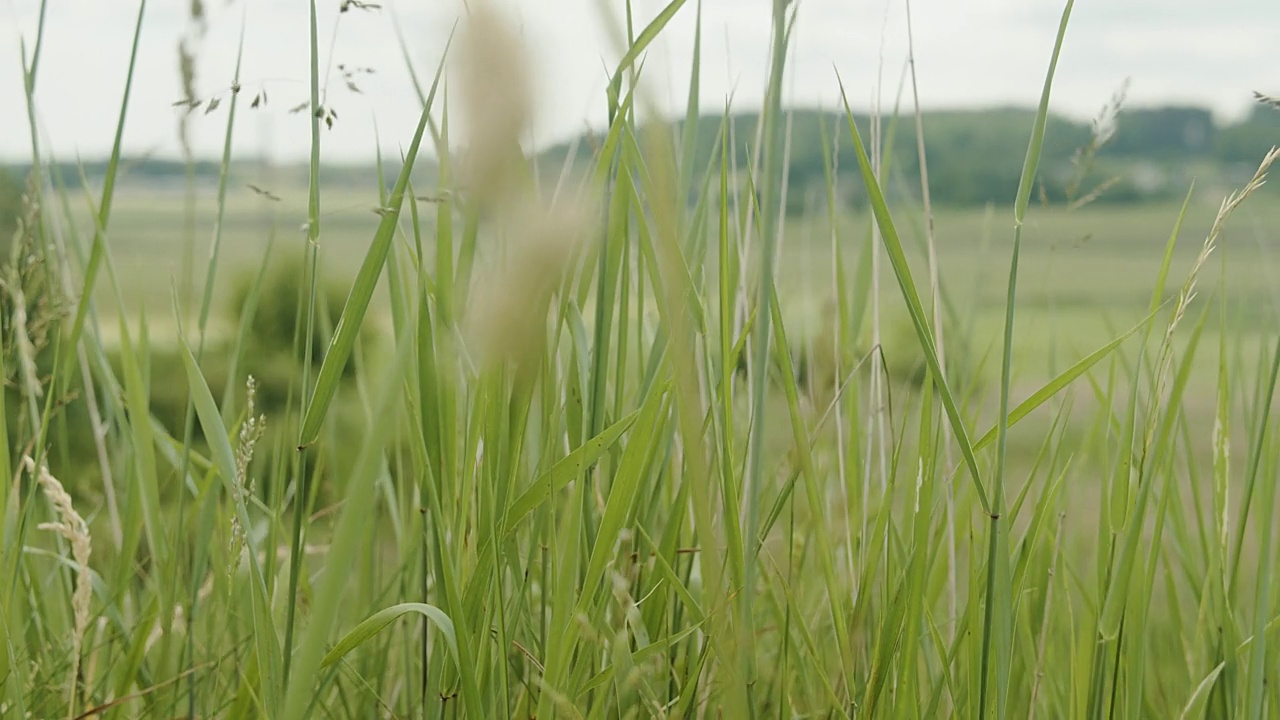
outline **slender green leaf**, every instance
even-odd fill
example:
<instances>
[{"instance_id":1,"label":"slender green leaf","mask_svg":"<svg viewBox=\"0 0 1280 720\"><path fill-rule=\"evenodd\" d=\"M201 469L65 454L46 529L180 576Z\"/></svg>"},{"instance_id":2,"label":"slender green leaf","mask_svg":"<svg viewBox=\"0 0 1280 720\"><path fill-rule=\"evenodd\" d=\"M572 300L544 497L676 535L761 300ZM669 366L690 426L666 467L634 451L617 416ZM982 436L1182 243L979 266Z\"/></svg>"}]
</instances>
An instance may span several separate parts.
<instances>
[{"instance_id":1,"label":"slender green leaf","mask_svg":"<svg viewBox=\"0 0 1280 720\"><path fill-rule=\"evenodd\" d=\"M556 492L562 489L575 479L581 478L588 468L613 447L622 434L634 424L640 411L635 411L612 425L562 459L541 475L518 497L513 501L507 511L506 532L511 533L522 520L550 498Z\"/></svg>"},{"instance_id":2,"label":"slender green leaf","mask_svg":"<svg viewBox=\"0 0 1280 720\"><path fill-rule=\"evenodd\" d=\"M458 653L456 637L452 620L441 609L426 603L400 603L376 612L347 633L324 657L320 665L321 669L330 666L383 630L405 614L418 613L436 627L443 635L452 655L456 662Z\"/></svg>"},{"instance_id":3,"label":"slender green leaf","mask_svg":"<svg viewBox=\"0 0 1280 720\"><path fill-rule=\"evenodd\" d=\"M302 422L298 446L307 446L315 441L337 389L340 378L349 359L387 256L394 239L409 180L430 115L433 99L444 67L443 62L439 68L426 104L423 109L413 138L408 148L402 168L392 191L388 207L384 208L377 231L357 274L324 357L314 391Z\"/></svg>"}]
</instances>

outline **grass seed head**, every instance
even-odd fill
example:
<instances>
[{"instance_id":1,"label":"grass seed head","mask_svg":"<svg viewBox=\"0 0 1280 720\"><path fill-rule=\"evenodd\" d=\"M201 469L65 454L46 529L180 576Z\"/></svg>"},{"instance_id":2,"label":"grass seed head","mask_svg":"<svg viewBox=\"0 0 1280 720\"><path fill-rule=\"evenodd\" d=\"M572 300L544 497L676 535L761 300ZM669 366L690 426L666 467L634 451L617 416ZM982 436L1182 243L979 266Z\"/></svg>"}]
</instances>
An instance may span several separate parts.
<instances>
[{"instance_id":1,"label":"grass seed head","mask_svg":"<svg viewBox=\"0 0 1280 720\"><path fill-rule=\"evenodd\" d=\"M507 218L508 234L511 244L503 265L476 284L469 320L470 335L483 362L488 363L512 362L517 365L536 357L542 352L546 337L545 321L550 301L560 286L586 234L588 213L584 205L564 200L546 211L530 200L524 203Z\"/></svg>"},{"instance_id":2,"label":"grass seed head","mask_svg":"<svg viewBox=\"0 0 1280 720\"><path fill-rule=\"evenodd\" d=\"M510 23L489 1L473 4L461 37L459 58L462 92L462 110L469 132L468 146L462 166L462 185L473 191L481 202L496 202L508 196L514 185L521 156L520 140L530 121L533 106L532 85L528 70L530 62L523 40Z\"/></svg>"},{"instance_id":3,"label":"grass seed head","mask_svg":"<svg viewBox=\"0 0 1280 720\"><path fill-rule=\"evenodd\" d=\"M89 529L83 518L75 509L70 496L59 481L51 474L46 466L41 465L38 471L31 456L24 456L22 462L28 473L35 477L42 492L53 507L58 517L58 521L40 523L37 529L53 531L64 537L71 545L72 556L76 569L76 582L72 600L74 620L74 632L72 638L72 657L69 692L74 697L76 681L78 677L80 654L89 619L89 613L92 596L92 587L89 567L92 545Z\"/></svg>"},{"instance_id":4,"label":"grass seed head","mask_svg":"<svg viewBox=\"0 0 1280 720\"><path fill-rule=\"evenodd\" d=\"M266 415L255 415L256 393L257 386L254 377L249 375L246 382L246 418L240 428L238 445L236 451L236 475L234 486L238 495L236 504L251 496L254 491L254 483L248 472L256 445L265 431ZM238 513L233 507L231 522L231 545L229 574L233 574L241 561L246 543L246 529L241 524Z\"/></svg>"}]
</instances>

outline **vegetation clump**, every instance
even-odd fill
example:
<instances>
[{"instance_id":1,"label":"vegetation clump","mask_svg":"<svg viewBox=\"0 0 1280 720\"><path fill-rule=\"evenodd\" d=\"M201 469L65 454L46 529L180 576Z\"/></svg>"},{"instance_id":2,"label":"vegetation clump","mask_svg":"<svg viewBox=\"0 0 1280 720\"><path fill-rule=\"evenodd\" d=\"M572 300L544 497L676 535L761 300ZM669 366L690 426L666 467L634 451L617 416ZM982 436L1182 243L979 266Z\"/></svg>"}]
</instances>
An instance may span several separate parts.
<instances>
[{"instance_id":1,"label":"vegetation clump","mask_svg":"<svg viewBox=\"0 0 1280 720\"><path fill-rule=\"evenodd\" d=\"M31 185L18 207L11 261L0 276L0 717L588 717L1269 717L1280 704L1274 531L1280 444L1272 415L1280 366L1276 312L1237 313L1272 298L1267 247L1280 213L1256 199L1280 152L1258 145L1234 190L1189 192L1178 174L1162 175L1181 203L1124 211L1104 205L1108 192L1145 193L1109 179L1149 142L1170 146L1172 164L1225 150L1195 111L1131 114L1132 132L1118 102L1090 129L1050 113L1051 87L1074 3L1066 1L1036 110L1011 112L985 127L913 107L897 119L853 111L813 114L817 132L801 139L782 105L792 27L808 4L774 0L769 82L759 115L741 129L732 115L701 117L696 89L679 123L664 123L641 68L654 40L695 3L673 0L654 16L605 17L619 43L605 101L609 126L586 155L590 179L543 174L526 143L540 100L518 26L493 0L473 0L434 76L409 75L422 111L388 182L362 189L360 221L343 216L351 190L324 184L322 138L349 115L327 77L314 2L307 96L289 117L312 138L305 188L252 185L237 196L234 133L246 113L266 111L265 88L241 95L241 69L216 97L199 98L192 46L180 49L187 124L226 123L214 201L191 191L185 214L133 193L121 175L119 142L89 188ZM138 307L156 260L147 229L191 259L207 248L205 276ZM273 222L303 228L300 253L271 260L275 226L246 229L250 203L274 204ZM348 0L332 15L343 23L381 6ZM700 24L690 70L694 88L703 70ZM964 161L972 151L992 156L981 171ZM332 58L348 91L356 75Z\"/></svg>"}]
</instances>

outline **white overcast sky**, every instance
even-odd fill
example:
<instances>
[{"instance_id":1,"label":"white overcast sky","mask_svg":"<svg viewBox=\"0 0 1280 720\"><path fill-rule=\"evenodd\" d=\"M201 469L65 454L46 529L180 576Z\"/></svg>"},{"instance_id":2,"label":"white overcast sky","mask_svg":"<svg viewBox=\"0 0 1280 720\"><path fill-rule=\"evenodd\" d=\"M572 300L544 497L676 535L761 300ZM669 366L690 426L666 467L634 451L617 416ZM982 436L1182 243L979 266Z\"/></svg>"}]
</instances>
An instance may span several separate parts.
<instances>
[{"instance_id":1,"label":"white overcast sky","mask_svg":"<svg viewBox=\"0 0 1280 720\"><path fill-rule=\"evenodd\" d=\"M1246 111L1252 89L1280 94L1280 0L1080 0L1076 4L1055 83L1054 108L1079 117L1091 117L1128 77L1130 105L1185 101L1209 106L1224 119ZM339 0L319 0L321 64L375 67L377 74L361 79L362 96L346 91L335 69L328 87L340 120L323 136L324 157L339 161L372 161L375 151L375 123L387 155L394 155L412 135L419 109L396 38L398 21L418 75L428 81L462 7L461 0L382 0L382 11L338 13ZM912 7L920 96L925 108L1036 103L1061 11L1061 0L914 0ZM304 158L309 146L307 116L287 111L308 96L308 0L206 0L209 24L198 58L197 88L201 95L224 95L231 82L239 33L244 19L243 99L265 87L271 99L266 109L241 115L236 130L238 156L267 155L281 161ZM63 159L102 157L111 147L138 6L137 0L51 0L36 97L43 146ZM906 56L905 0L801 0L787 79L788 104L833 107L838 101L837 69L856 107L867 108L881 86L884 107L891 107ZM497 0L519 24L530 45L540 101L533 138L543 144L603 123L606 74L620 56L606 32L605 11L620 13L624 0ZM703 0L702 104L703 109L718 112L731 92L737 109L752 109L762 95L769 50L769 0ZM187 26L187 0L151 0L147 10L124 143L127 152L177 157L175 100L181 97L176 47ZM39 0L0 0L0 162L29 159L28 131L21 82L20 41L34 41ZM683 108L688 89L697 0L689 0L647 60L646 78L668 108ZM193 123L198 154L219 155L226 117L226 105ZM638 24L646 23L666 2L635 0Z\"/></svg>"}]
</instances>

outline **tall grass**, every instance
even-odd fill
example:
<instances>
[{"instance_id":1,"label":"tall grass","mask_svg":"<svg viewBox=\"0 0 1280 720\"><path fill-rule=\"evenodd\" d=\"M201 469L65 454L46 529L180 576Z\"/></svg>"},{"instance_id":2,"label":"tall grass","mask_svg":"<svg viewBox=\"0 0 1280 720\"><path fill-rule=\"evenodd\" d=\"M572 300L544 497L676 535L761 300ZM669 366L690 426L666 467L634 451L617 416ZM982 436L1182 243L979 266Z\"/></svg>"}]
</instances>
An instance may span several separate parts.
<instances>
[{"instance_id":1,"label":"tall grass","mask_svg":"<svg viewBox=\"0 0 1280 720\"><path fill-rule=\"evenodd\" d=\"M1279 451L1270 420L1280 349L1253 351L1248 336L1205 319L1229 314L1229 294L1196 295L1213 254L1228 253L1227 220L1260 187L1277 152L1262 158L1255 178L1226 199L1182 282L1172 275L1182 216L1153 267L1147 317L1055 374L1017 366L1020 250L1026 242L1052 86L1073 3L1063 9L1012 210L1006 292L998 379L989 394L981 366L945 360L942 323L950 313L974 312L951 300L975 279L953 276L937 257L925 159L927 116L914 112L923 206L889 201L880 183L894 162L854 119L823 131L834 295L823 342L797 336L774 261L788 238L784 77L791 29L804 3L772 2L772 47L762 119L742 168L728 106L710 159L695 153L702 51L699 21L682 130L657 122L642 60L675 17L701 9L675 0L648 19L604 15L620 47L605 102L609 124L581 173L557 167L551 184L522 147L536 103L518 33L493 3L473 1L428 88L411 73L423 110L391 187L378 186L380 219L338 317L329 317L317 289L324 263L322 120L329 120L316 27L326 9L310 3L310 152L305 263L285 402L260 412L240 358L253 358L246 316L225 336L211 329L238 103L229 102L210 255L193 324L184 296L136 317L122 302L109 231L134 67L127 73L107 179L97 197L79 197L44 172L53 160L32 132L33 184L4 286L4 375L13 388L0 396L0 715L7 717L795 717L1184 717L1269 716L1278 708L1272 527ZM880 348L858 343L883 307L905 307L927 373L920 385L894 375ZM167 427L152 407L167 347L176 347L189 402L184 427ZM865 186L873 226L852 226L836 199L847 182ZM32 127L43 19L23 61ZM236 358L219 402L210 388L214 355ZM436 159L436 188L414 188L416 162L428 153ZM59 464L89 439L97 465ZM315 329L329 338L318 369L310 366ZM834 161L843 142L857 150L854 173ZM267 274L259 272L243 307L252 314ZM901 229L924 220L922 253ZM895 282L882 293L874 278L886 260ZM140 2L132 58L143 39L147 8Z\"/></svg>"}]
</instances>

